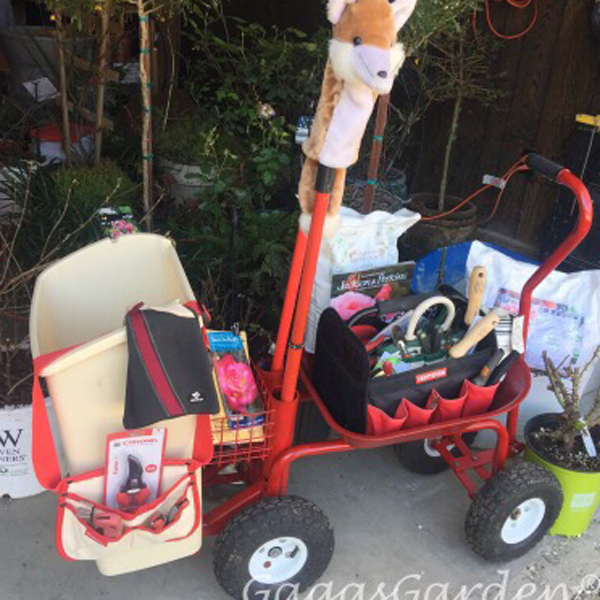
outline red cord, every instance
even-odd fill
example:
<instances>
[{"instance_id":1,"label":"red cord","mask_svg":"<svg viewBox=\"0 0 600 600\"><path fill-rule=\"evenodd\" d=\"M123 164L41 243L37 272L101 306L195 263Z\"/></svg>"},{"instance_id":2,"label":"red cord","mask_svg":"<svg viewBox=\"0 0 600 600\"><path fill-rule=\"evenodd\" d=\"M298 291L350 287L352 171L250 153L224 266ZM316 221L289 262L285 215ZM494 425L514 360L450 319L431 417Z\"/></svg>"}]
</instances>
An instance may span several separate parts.
<instances>
[{"instance_id":1,"label":"red cord","mask_svg":"<svg viewBox=\"0 0 600 600\"><path fill-rule=\"evenodd\" d=\"M506 183L504 187L500 191L498 195L492 211L486 219L480 223L480 225L485 224L489 222L493 219L496 214L499 207L505 190L510 180L515 173L522 171L527 171L528 167L521 165L515 168L509 173L505 179Z\"/></svg>"},{"instance_id":2,"label":"red cord","mask_svg":"<svg viewBox=\"0 0 600 600\"><path fill-rule=\"evenodd\" d=\"M526 9L531 5L533 5L533 13L531 21L524 30L516 34L509 35L499 32L494 25L491 14L490 4L492 0L485 0L485 12L488 25L491 31L499 38L505 40L513 40L518 39L526 35L533 27L537 22L539 11L538 4L538 0L504 0L512 7L519 9ZM474 27L476 27L475 18L474 14Z\"/></svg>"},{"instance_id":3,"label":"red cord","mask_svg":"<svg viewBox=\"0 0 600 600\"><path fill-rule=\"evenodd\" d=\"M510 168L502 177L505 182L505 186L500 190L493 210L489 217L483 222L486 223L492 219L495 215L500 204L506 186L514 174L519 171L528 170L523 164L524 158L521 158L513 165ZM421 221L429 221L439 219L449 215L455 212L471 201L485 191L493 187L492 185L486 184L448 211L434 215L421 218Z\"/></svg>"}]
</instances>

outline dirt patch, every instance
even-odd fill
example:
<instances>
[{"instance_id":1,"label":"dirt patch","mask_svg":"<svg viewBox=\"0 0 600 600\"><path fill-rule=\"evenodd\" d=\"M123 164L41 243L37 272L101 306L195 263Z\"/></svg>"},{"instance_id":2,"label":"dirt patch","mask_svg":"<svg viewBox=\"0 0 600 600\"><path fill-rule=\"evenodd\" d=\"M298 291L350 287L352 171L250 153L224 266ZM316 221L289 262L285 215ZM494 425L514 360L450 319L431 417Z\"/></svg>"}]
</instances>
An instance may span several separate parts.
<instances>
[{"instance_id":1,"label":"dirt patch","mask_svg":"<svg viewBox=\"0 0 600 600\"><path fill-rule=\"evenodd\" d=\"M29 351L23 350L13 350L9 352L0 352L0 409L10 406L21 406L31 404L32 378L32 360Z\"/></svg>"},{"instance_id":2,"label":"dirt patch","mask_svg":"<svg viewBox=\"0 0 600 600\"><path fill-rule=\"evenodd\" d=\"M553 432L556 431L557 427L547 426L541 428L537 431L529 433L528 442L531 447L536 453L549 462L555 465L569 470L587 472L600 472L600 426L593 427L590 432L599 456L595 458L590 457L585 448L582 438L578 436L575 441L574 448L572 453L567 453L564 448L562 442L552 437Z\"/></svg>"}]
</instances>

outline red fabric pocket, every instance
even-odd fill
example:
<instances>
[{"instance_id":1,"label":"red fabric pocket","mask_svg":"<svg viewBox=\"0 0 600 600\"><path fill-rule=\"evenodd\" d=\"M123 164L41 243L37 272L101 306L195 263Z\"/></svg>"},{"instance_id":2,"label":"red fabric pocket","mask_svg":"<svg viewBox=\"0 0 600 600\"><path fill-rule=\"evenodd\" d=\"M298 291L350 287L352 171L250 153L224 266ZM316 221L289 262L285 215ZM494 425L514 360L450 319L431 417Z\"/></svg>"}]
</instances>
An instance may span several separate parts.
<instances>
[{"instance_id":1,"label":"red fabric pocket","mask_svg":"<svg viewBox=\"0 0 600 600\"><path fill-rule=\"evenodd\" d=\"M405 428L413 428L427 425L430 421L435 409L426 408L422 408L412 403L407 398L403 398L400 405L399 410L403 407L406 411L408 416L404 425Z\"/></svg>"},{"instance_id":2,"label":"red fabric pocket","mask_svg":"<svg viewBox=\"0 0 600 600\"><path fill-rule=\"evenodd\" d=\"M368 412L367 435L382 435L398 431L404 427L408 414L402 402L401 402L393 418L380 409L372 405L368 405Z\"/></svg>"},{"instance_id":3,"label":"red fabric pocket","mask_svg":"<svg viewBox=\"0 0 600 600\"><path fill-rule=\"evenodd\" d=\"M466 393L461 394L457 399L447 399L442 397L436 390L432 390L426 405L427 408L434 409L431 419L431 423L436 423L458 419L461 417L467 397Z\"/></svg>"},{"instance_id":4,"label":"red fabric pocket","mask_svg":"<svg viewBox=\"0 0 600 600\"><path fill-rule=\"evenodd\" d=\"M492 403L499 384L484 387L478 386L467 380L464 381L461 391L461 396L466 395L462 416L465 417L481 414L487 412Z\"/></svg>"}]
</instances>

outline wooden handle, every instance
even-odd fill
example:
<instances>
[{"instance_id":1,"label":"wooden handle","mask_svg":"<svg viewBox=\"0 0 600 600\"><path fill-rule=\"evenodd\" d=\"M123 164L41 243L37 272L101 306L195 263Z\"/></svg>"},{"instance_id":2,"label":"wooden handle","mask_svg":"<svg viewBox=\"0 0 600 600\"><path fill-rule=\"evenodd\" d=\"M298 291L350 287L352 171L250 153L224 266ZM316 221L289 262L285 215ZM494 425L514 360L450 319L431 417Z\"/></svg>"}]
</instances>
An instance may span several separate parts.
<instances>
[{"instance_id":1,"label":"wooden handle","mask_svg":"<svg viewBox=\"0 0 600 600\"><path fill-rule=\"evenodd\" d=\"M449 353L451 358L460 358L466 355L469 350L493 330L497 325L500 319L499 315L494 311L491 312L474 325L460 341L450 349Z\"/></svg>"},{"instance_id":2,"label":"wooden handle","mask_svg":"<svg viewBox=\"0 0 600 600\"><path fill-rule=\"evenodd\" d=\"M486 268L483 266L475 266L472 271L469 285L468 298L468 304L465 316L465 324L470 325L479 313L486 286L487 276Z\"/></svg>"}]
</instances>

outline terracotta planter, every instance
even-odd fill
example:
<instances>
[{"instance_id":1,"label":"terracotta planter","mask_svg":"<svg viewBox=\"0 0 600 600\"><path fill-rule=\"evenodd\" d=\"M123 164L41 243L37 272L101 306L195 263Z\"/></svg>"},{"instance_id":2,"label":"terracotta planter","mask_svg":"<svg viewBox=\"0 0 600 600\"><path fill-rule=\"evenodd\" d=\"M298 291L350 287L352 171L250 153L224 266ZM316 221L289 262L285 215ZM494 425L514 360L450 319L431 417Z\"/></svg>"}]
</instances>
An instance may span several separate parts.
<instances>
[{"instance_id":1,"label":"terracotta planter","mask_svg":"<svg viewBox=\"0 0 600 600\"><path fill-rule=\"evenodd\" d=\"M399 250L401 259L418 259L432 251L438 248L459 243L472 239L475 233L477 224L477 213L476 206L472 203L468 203L448 216L433 220L421 221L408 230L399 240ZM437 195L428 193L421 193L413 195L407 208L419 213L424 217L430 217L439 214ZM462 199L452 196L446 196L444 213L456 206Z\"/></svg>"}]
</instances>

